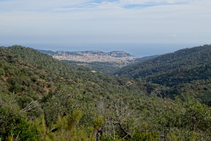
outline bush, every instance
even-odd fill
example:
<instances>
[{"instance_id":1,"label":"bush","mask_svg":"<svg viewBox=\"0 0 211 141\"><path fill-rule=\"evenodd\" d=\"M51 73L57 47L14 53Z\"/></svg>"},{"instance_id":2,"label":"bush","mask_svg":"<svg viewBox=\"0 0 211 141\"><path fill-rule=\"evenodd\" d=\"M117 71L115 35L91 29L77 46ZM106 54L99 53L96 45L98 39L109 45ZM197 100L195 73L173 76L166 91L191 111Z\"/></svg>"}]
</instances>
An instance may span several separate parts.
<instances>
[{"instance_id":1,"label":"bush","mask_svg":"<svg viewBox=\"0 0 211 141\"><path fill-rule=\"evenodd\" d=\"M4 76L5 75L5 71L1 68L0 69L0 76Z\"/></svg>"},{"instance_id":2,"label":"bush","mask_svg":"<svg viewBox=\"0 0 211 141\"><path fill-rule=\"evenodd\" d=\"M32 141L36 140L37 136L37 132L35 126L28 122L27 121L25 112L21 111L20 110L17 104L10 100L9 96L7 100L12 102L9 102L9 103L5 101L3 105L2 103L0 106L0 123L1 121L0 128L0 137L2 140L9 139L18 138L18 140L31 141Z\"/></svg>"}]
</instances>

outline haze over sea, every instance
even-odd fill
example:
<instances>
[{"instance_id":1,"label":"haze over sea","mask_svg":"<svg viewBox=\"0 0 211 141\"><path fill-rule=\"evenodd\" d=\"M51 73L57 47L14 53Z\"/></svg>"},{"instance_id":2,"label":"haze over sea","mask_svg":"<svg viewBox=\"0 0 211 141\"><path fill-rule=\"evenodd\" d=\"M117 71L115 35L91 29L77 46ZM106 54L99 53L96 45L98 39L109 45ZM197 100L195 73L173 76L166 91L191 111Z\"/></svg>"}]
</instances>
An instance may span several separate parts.
<instances>
[{"instance_id":1,"label":"haze over sea","mask_svg":"<svg viewBox=\"0 0 211 141\"><path fill-rule=\"evenodd\" d=\"M195 46L202 45L200 44L70 44L46 44L48 43L44 44L43 43L41 44L19 44L28 47L29 47L40 50L44 50L63 51L86 51L97 50L106 52L115 51L124 51L131 54L132 55L139 57L155 55L159 55L176 51L180 49L193 47ZM4 44L4 46L11 46L11 44Z\"/></svg>"}]
</instances>

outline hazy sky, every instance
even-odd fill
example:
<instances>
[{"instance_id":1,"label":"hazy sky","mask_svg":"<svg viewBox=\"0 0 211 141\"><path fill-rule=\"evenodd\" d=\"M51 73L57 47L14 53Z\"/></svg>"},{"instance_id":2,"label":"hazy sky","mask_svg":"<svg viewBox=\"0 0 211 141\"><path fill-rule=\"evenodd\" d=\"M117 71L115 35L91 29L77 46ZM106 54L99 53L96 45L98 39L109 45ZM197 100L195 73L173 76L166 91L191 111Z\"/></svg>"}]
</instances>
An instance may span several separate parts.
<instances>
[{"instance_id":1,"label":"hazy sky","mask_svg":"<svg viewBox=\"0 0 211 141\"><path fill-rule=\"evenodd\" d=\"M0 44L38 44L42 43L59 44L116 44L203 44L211 44L211 0L0 0Z\"/></svg>"}]
</instances>

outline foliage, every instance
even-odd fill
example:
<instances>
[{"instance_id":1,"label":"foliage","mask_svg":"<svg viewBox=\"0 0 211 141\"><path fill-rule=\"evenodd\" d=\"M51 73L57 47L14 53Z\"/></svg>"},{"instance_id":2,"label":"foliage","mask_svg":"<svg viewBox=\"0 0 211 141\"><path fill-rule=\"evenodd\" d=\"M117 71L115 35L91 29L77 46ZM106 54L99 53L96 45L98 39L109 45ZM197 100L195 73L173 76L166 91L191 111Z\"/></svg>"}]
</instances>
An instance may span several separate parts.
<instances>
[{"instance_id":1,"label":"foliage","mask_svg":"<svg viewBox=\"0 0 211 141\"><path fill-rule=\"evenodd\" d=\"M0 69L2 70L0 82L0 136L1 140L11 139L28 140L102 140L110 141L113 140L211 140L211 135L210 131L211 125L211 111L209 107L203 103L209 104L210 100L210 79L196 80L191 82L169 87L162 86L158 84L154 84L146 79L140 80L135 80L131 78L112 76L105 75L97 72L93 73L88 70L83 70L77 69L32 49L19 46L14 46L7 48L0 48ZM165 94L175 99L163 98ZM175 93L179 97L173 97Z\"/></svg>"},{"instance_id":2,"label":"foliage","mask_svg":"<svg viewBox=\"0 0 211 141\"><path fill-rule=\"evenodd\" d=\"M165 54L152 59L150 59L140 63L128 66L122 69L115 73L115 74L133 77L134 78L141 78L151 82L163 85L169 86L173 86L184 83L188 83L194 80L208 79L211 73L210 71L211 65L211 45L206 45L198 47L184 49L177 51L173 53Z\"/></svg>"},{"instance_id":3,"label":"foliage","mask_svg":"<svg viewBox=\"0 0 211 141\"><path fill-rule=\"evenodd\" d=\"M36 136L36 129L32 124L27 121L27 118L25 112L19 109L19 107L14 99L14 96L10 96L13 98L7 97L9 96L4 96L4 99L6 99L6 101L2 99L0 99L0 138L3 140L7 138L11 138L22 140L32 140L32 141L37 139Z\"/></svg>"},{"instance_id":4,"label":"foliage","mask_svg":"<svg viewBox=\"0 0 211 141\"><path fill-rule=\"evenodd\" d=\"M89 63L85 62L80 62L74 61L62 60L62 62L65 62L69 64L74 67L79 68L86 70L87 69L91 71L93 70L107 74L112 74L122 67L123 67L123 65L118 63L102 62L93 62Z\"/></svg>"},{"instance_id":5,"label":"foliage","mask_svg":"<svg viewBox=\"0 0 211 141\"><path fill-rule=\"evenodd\" d=\"M148 131L148 127L146 125L142 125L142 129L143 127L144 131L138 131L138 130L137 128L133 136L130 140L131 141L157 141L160 139L158 138L159 136L158 132L154 131Z\"/></svg>"},{"instance_id":6,"label":"foliage","mask_svg":"<svg viewBox=\"0 0 211 141\"><path fill-rule=\"evenodd\" d=\"M121 69L114 74L131 77L138 79L143 82L144 81L151 83L156 84L162 85L163 88L159 90L150 86L146 86L148 93L153 92L159 96L164 97L174 98L179 95L180 96L190 94L196 98L201 102L210 105L211 103L210 87L211 65L211 45L204 45L204 46L182 49L173 53L165 54L145 61L137 64L127 66Z\"/></svg>"}]
</instances>

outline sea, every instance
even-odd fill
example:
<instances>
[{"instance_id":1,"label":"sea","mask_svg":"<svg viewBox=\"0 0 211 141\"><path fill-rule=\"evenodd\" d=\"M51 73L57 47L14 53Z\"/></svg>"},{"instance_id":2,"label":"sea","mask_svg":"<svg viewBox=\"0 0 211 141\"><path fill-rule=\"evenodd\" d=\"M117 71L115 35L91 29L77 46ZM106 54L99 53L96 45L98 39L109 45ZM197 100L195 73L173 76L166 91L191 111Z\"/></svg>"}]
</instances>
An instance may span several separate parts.
<instances>
[{"instance_id":1,"label":"sea","mask_svg":"<svg viewBox=\"0 0 211 141\"><path fill-rule=\"evenodd\" d=\"M30 47L35 49L42 50L62 51L88 51L97 50L105 52L118 51L124 51L136 57L142 57L156 55L160 55L168 53L171 53L181 49L189 48L202 45L204 44L128 44L130 43L126 44L64 44L60 43L56 44L48 43L28 43L26 44L19 44L26 47ZM12 45L6 44L1 45L4 46L10 46Z\"/></svg>"}]
</instances>

